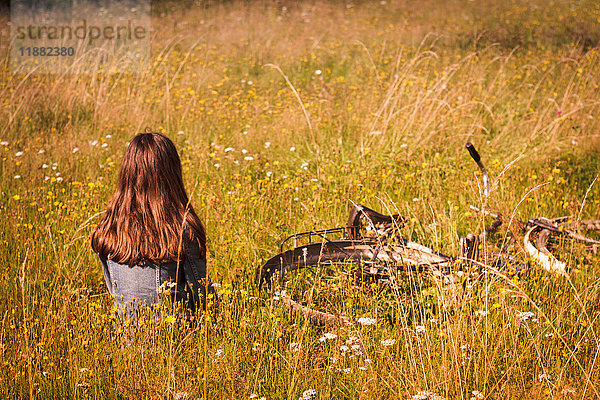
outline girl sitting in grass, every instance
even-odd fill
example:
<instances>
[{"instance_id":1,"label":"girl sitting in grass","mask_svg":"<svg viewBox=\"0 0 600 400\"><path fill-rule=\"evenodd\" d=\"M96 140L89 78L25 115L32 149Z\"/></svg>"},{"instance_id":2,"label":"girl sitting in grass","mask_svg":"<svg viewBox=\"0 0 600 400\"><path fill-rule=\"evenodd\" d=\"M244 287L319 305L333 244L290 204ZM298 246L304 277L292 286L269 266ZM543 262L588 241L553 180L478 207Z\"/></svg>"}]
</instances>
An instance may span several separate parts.
<instances>
[{"instance_id":1,"label":"girl sitting in grass","mask_svg":"<svg viewBox=\"0 0 600 400\"><path fill-rule=\"evenodd\" d=\"M183 184L181 162L174 144L170 139L160 133L142 133L135 136L129 145L124 157L115 192L100 223L92 233L91 244L101 261L106 284L121 315L137 317L141 307L149 307L160 302L165 294L169 295L174 303L185 308L188 314L193 313L200 305L204 308L217 300L206 267L206 236L204 228L189 201Z\"/></svg>"}]
</instances>

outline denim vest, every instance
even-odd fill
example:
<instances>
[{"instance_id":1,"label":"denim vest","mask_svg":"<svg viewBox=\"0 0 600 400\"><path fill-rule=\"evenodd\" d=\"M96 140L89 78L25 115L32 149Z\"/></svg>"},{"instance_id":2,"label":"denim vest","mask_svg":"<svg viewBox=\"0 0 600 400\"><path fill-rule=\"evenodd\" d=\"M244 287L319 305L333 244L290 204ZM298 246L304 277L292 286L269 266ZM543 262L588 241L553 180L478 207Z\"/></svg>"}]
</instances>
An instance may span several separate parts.
<instances>
[{"instance_id":1,"label":"denim vest","mask_svg":"<svg viewBox=\"0 0 600 400\"><path fill-rule=\"evenodd\" d=\"M212 294L212 304L217 303L217 295L207 274L206 260L201 257L198 244L194 240L185 250L185 260L178 262L170 262L158 264L146 262L132 266L121 264L109 259L105 260L99 256L102 265L105 282L121 317L125 316L137 318L139 311L142 307L151 307L155 304L160 303L162 297L169 294L173 302L182 302L186 310L186 314L193 313L202 301L202 308L206 307L207 298L206 294Z\"/></svg>"}]
</instances>

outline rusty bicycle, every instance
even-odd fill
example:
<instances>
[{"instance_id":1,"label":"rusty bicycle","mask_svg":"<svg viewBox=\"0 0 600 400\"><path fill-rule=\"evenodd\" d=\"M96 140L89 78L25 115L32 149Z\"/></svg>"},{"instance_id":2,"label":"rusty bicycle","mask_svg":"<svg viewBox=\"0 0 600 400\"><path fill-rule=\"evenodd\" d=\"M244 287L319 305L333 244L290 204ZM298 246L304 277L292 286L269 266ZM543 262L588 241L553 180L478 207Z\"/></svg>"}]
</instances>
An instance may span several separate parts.
<instances>
[{"instance_id":1,"label":"rusty bicycle","mask_svg":"<svg viewBox=\"0 0 600 400\"><path fill-rule=\"evenodd\" d=\"M399 215L385 215L363 205L357 204L351 209L346 226L298 233L289 236L281 242L278 253L256 268L255 281L259 288L278 288L286 305L291 309L300 311L315 324L337 324L348 323L343 311L353 306L348 304L348 292L355 302L370 296L387 296L397 302L414 275L421 272L440 277L460 273L480 273L482 269L520 273L535 264L550 272L562 275L568 274L568 263L560 257L569 251L567 243L577 242L588 252L597 253L600 240L594 232L600 231L600 220L575 221L572 217L547 218L539 217L521 221L513 218L508 221L499 213L472 208L493 220L483 232L460 237L458 256L445 255L401 236L401 228L405 219ZM496 251L488 251L483 244L504 224L510 225L508 240ZM470 142L465 146L482 173L484 195L489 196L490 182L487 171L478 152ZM516 256L512 250L518 241L516 231L522 235L522 242L527 258Z\"/></svg>"}]
</instances>

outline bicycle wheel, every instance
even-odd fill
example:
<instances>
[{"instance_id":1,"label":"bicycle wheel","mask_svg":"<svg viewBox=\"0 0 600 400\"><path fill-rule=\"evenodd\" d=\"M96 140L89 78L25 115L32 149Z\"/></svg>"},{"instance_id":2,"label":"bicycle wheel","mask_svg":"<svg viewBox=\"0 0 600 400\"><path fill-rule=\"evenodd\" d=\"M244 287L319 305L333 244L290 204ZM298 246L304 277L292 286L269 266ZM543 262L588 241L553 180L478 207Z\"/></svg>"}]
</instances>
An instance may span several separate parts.
<instances>
[{"instance_id":1,"label":"bicycle wheel","mask_svg":"<svg viewBox=\"0 0 600 400\"><path fill-rule=\"evenodd\" d=\"M287 302L288 307L300 310L315 323L341 323L340 315L351 315L368 313L373 314L393 314L392 306L405 291L407 272L448 269L453 259L416 243L405 240L397 240L392 243L384 244L374 239L340 240L306 244L281 253L266 261L256 272L256 281L259 286L266 284L270 286L278 285L279 289L288 295ZM272 278L277 275L277 282Z\"/></svg>"},{"instance_id":2,"label":"bicycle wheel","mask_svg":"<svg viewBox=\"0 0 600 400\"><path fill-rule=\"evenodd\" d=\"M279 271L279 280L283 281L286 273L327 263L332 264L353 264L360 267L360 273L365 276L370 276L374 278L388 276L390 271L403 271L407 270L420 271L431 268L440 268L447 267L452 258L435 252L428 248L417 243L404 240L396 244L382 244L376 240L364 239L360 241L351 240L325 241L318 243L311 243L280 253L268 260L256 270L255 282L261 287L265 283L272 284L272 275Z\"/></svg>"},{"instance_id":3,"label":"bicycle wheel","mask_svg":"<svg viewBox=\"0 0 600 400\"><path fill-rule=\"evenodd\" d=\"M585 233L580 233L575 226L564 218L554 220L542 219L529 220L530 225L524 238L525 249L532 259L545 270L561 275L566 275L570 265L583 267L591 263L593 254L597 254L600 243L598 236L600 229L600 220L591 220L581 221L579 225ZM536 237L534 245L532 237Z\"/></svg>"}]
</instances>

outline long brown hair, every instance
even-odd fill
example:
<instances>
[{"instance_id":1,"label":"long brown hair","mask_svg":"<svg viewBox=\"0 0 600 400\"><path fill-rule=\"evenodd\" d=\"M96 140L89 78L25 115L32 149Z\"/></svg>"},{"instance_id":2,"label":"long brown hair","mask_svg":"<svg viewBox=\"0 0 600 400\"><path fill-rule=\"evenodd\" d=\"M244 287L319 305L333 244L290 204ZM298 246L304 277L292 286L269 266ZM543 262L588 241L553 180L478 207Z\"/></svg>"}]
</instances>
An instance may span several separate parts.
<instances>
[{"instance_id":1,"label":"long brown hair","mask_svg":"<svg viewBox=\"0 0 600 400\"><path fill-rule=\"evenodd\" d=\"M92 234L91 239L92 248L104 259L110 259L122 264L135 265L145 261L156 263L184 260L183 250L188 243L182 243L182 233L186 227L190 231L189 239L198 241L201 255L206 257L206 237L204 228L188 199L183 182L180 158L172 141L167 137L159 133L140 133L132 139L124 156L115 192L101 221Z\"/></svg>"}]
</instances>

